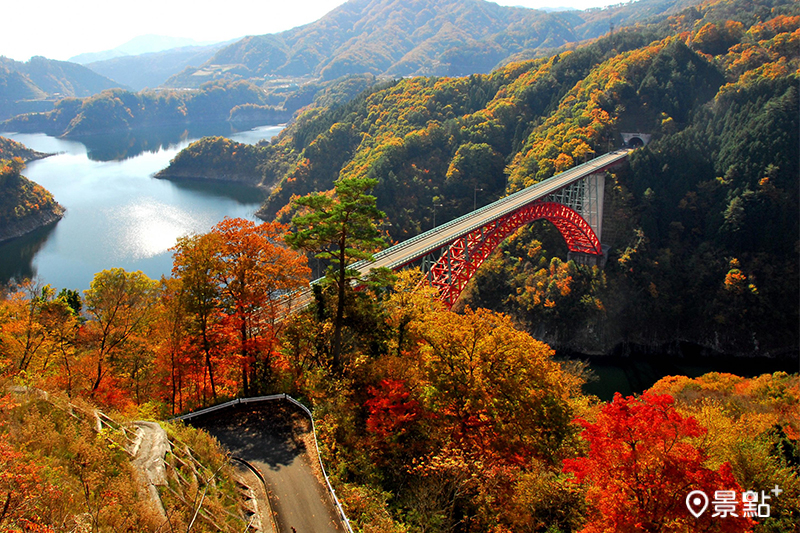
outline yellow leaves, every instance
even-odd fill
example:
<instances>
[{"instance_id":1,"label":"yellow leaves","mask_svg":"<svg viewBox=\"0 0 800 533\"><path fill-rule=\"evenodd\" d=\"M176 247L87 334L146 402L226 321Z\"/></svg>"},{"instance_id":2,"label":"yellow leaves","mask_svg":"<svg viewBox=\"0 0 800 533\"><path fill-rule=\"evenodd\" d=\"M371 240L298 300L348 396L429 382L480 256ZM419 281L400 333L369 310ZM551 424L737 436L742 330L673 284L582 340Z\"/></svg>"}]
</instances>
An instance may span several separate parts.
<instances>
[{"instance_id":1,"label":"yellow leaves","mask_svg":"<svg viewBox=\"0 0 800 533\"><path fill-rule=\"evenodd\" d=\"M530 134L526 142L525 156L517 155L510 166L511 172L510 181L516 185L520 183L528 185L549 177L554 173L571 168L576 160L581 160L593 153L590 145L598 143L607 129L615 124L617 117L606 110L618 97L616 90L628 83L632 68L645 64L669 43L669 38L652 46L616 56L593 70L585 79L578 82L559 103L558 109Z\"/></svg>"},{"instance_id":2,"label":"yellow leaves","mask_svg":"<svg viewBox=\"0 0 800 533\"><path fill-rule=\"evenodd\" d=\"M557 285L561 296L568 296L571 292L570 284L572 283L572 276L568 276Z\"/></svg>"},{"instance_id":3,"label":"yellow leaves","mask_svg":"<svg viewBox=\"0 0 800 533\"><path fill-rule=\"evenodd\" d=\"M800 419L800 376L777 372L773 374L765 374L755 378L745 378L730 374L712 372L696 378L681 376L671 376L660 380L649 391L657 393L666 393L676 397L676 409L685 416L692 416L709 431L706 435L694 440L709 453L710 458L707 465L714 468L731 459L740 460L745 447L754 445L758 438L780 426L786 435L796 435Z\"/></svg>"},{"instance_id":4,"label":"yellow leaves","mask_svg":"<svg viewBox=\"0 0 800 533\"><path fill-rule=\"evenodd\" d=\"M753 294L757 294L757 288L754 283L749 282L749 277L740 270L740 264L737 258L732 258L729 263L730 269L726 275L723 283L723 287L727 292L738 295L744 294L748 292Z\"/></svg>"},{"instance_id":5,"label":"yellow leaves","mask_svg":"<svg viewBox=\"0 0 800 533\"><path fill-rule=\"evenodd\" d=\"M648 289L648 291L652 298L658 298L659 294L656 286L654 282L650 282Z\"/></svg>"}]
</instances>

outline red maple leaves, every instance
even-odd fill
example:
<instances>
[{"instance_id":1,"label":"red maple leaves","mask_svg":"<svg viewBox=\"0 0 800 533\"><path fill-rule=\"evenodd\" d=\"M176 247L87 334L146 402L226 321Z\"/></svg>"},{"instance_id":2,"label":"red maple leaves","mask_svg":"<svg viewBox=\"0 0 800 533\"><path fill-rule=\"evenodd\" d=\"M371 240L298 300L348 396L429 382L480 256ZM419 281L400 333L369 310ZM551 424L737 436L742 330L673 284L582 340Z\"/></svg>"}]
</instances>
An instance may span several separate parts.
<instances>
[{"instance_id":1,"label":"red maple leaves","mask_svg":"<svg viewBox=\"0 0 800 533\"><path fill-rule=\"evenodd\" d=\"M703 490L711 499L716 491L727 490L742 494L740 489L727 462L716 471L704 465L708 456L696 443L696 439L707 432L693 417L684 417L674 409L672 396L646 393L639 398L623 397L617 392L613 402L606 405L598 415L596 423L578 420L584 427L583 437L590 447L587 457L564 460L564 470L575 474L578 481L588 485L586 498L589 508L589 520L583 531L587 533L602 532L747 531L753 523L748 519L737 517L712 517L712 508L697 518L689 513L684 500L692 490Z\"/></svg>"}]
</instances>

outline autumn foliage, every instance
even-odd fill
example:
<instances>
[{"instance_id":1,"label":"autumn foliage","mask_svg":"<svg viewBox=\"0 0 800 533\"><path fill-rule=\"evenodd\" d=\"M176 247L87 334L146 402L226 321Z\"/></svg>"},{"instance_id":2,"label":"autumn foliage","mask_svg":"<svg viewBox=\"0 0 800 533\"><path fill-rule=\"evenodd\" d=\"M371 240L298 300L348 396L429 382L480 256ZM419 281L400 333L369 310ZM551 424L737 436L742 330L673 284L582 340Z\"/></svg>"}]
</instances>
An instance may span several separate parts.
<instances>
[{"instance_id":1,"label":"autumn foliage","mask_svg":"<svg viewBox=\"0 0 800 533\"><path fill-rule=\"evenodd\" d=\"M279 318L288 300L286 295L306 281L309 273L305 257L281 245L285 227L278 224L258 224L238 219L224 219L207 234L183 237L175 248L174 278L153 281L142 273L115 268L98 273L82 298L74 291L55 292L52 288L25 281L2 302L2 370L30 374L75 396L89 396L104 405L131 411L152 401L166 401L172 413L204 405L220 396L233 396L242 391L248 394L269 386L281 325Z\"/></svg>"},{"instance_id":2,"label":"autumn foliage","mask_svg":"<svg viewBox=\"0 0 800 533\"><path fill-rule=\"evenodd\" d=\"M709 456L692 442L707 432L693 417L684 417L676 411L672 396L647 393L639 398L616 396L599 414L595 423L580 421L584 428L583 438L589 445L588 456L577 459L567 459L564 463L565 471L574 473L577 480L587 485L586 497L589 508L589 520L583 531L587 533L597 532L744 531L751 525L747 519L730 517L723 520L714 520L709 512L698 519L688 513L685 501L692 490L701 490L710 495L719 490L734 490L739 495L742 491L732 474L730 464L724 464L716 471L704 466Z\"/></svg>"},{"instance_id":3,"label":"autumn foliage","mask_svg":"<svg viewBox=\"0 0 800 533\"><path fill-rule=\"evenodd\" d=\"M605 402L584 393L585 365L557 360L548 342L610 348L610 343L700 338L714 346L751 355L797 344L797 133L798 3L775 0L710 0L653 24L626 30L546 58L508 64L489 74L458 78L407 78L380 85L336 109L307 111L273 146L251 150L217 139L195 145L191 166L236 163L282 175L262 213L273 214L291 202L301 215L288 242L328 260L338 253L338 263L301 313L285 313L293 290L308 284L307 258L285 246L283 224L225 220L205 234L184 236L175 244L172 276L158 281L119 268L100 272L84 295L27 281L11 289L0 299L0 374L24 385L56 390L132 414L166 417L240 396L285 391L313 409L322 457L355 530L382 532L592 532L795 531L800 520L798 376L780 373L752 378L713 373L697 378L668 376L640 395ZM391 239L400 240L510 193L617 146L619 131L650 131L654 142L630 155L630 166L607 176L604 241L612 246L604 270L567 261L563 238L543 223L519 229L484 264L454 312L445 311L414 269L380 277L353 288L352 261L367 257L381 244L375 222L385 211ZM0 427L0 527L31 527L47 523L46 500L59 501L57 467L49 469L42 449L62 433L22 415ZM684 501L691 490L767 491L777 485L785 492L772 500L772 516L755 520L690 516ZM95 449L89 433L76 436L73 453L84 461L62 467L87 474L88 507L107 496L130 502L121 468L106 468L116 451ZM352 219L362 206L362 234L351 240ZM27 428L47 429L48 442L30 438ZM126 97L115 91L88 104ZM2 400L0 413L21 411Z\"/></svg>"}]
</instances>

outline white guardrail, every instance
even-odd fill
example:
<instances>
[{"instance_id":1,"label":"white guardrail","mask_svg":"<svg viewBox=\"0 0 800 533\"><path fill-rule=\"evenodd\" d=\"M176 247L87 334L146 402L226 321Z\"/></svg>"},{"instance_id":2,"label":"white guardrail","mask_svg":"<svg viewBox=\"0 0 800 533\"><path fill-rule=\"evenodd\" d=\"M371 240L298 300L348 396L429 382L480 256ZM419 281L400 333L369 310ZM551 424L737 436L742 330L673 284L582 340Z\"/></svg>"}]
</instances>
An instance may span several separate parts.
<instances>
[{"instance_id":1,"label":"white guardrail","mask_svg":"<svg viewBox=\"0 0 800 533\"><path fill-rule=\"evenodd\" d=\"M233 400L214 406L173 418L169 421L182 421L199 416L231 407L240 404L257 403L278 400L285 400L293 404L305 412L308 416L312 425L312 432L317 456L327 487L347 532L354 533L331 484L323 463L320 452L317 439L314 417L310 410L304 405L289 395L284 393L248 398L242 398Z\"/></svg>"}]
</instances>

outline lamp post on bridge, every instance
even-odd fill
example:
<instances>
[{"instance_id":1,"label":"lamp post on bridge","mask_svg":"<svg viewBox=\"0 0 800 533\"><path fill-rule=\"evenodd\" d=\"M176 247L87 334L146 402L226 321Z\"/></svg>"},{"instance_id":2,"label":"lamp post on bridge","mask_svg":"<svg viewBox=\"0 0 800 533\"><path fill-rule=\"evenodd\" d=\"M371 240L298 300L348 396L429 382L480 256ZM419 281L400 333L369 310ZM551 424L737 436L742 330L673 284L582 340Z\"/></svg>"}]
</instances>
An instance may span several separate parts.
<instances>
[{"instance_id":1,"label":"lamp post on bridge","mask_svg":"<svg viewBox=\"0 0 800 533\"><path fill-rule=\"evenodd\" d=\"M474 194L473 211L475 211L477 207L477 192L479 191L483 191L483 189L477 187L477 184L475 184L474 189Z\"/></svg>"},{"instance_id":2,"label":"lamp post on bridge","mask_svg":"<svg viewBox=\"0 0 800 533\"><path fill-rule=\"evenodd\" d=\"M440 203L439 204L440 199L438 196L434 196L433 199L433 228L437 227L436 226L436 207L440 207L444 204Z\"/></svg>"}]
</instances>

